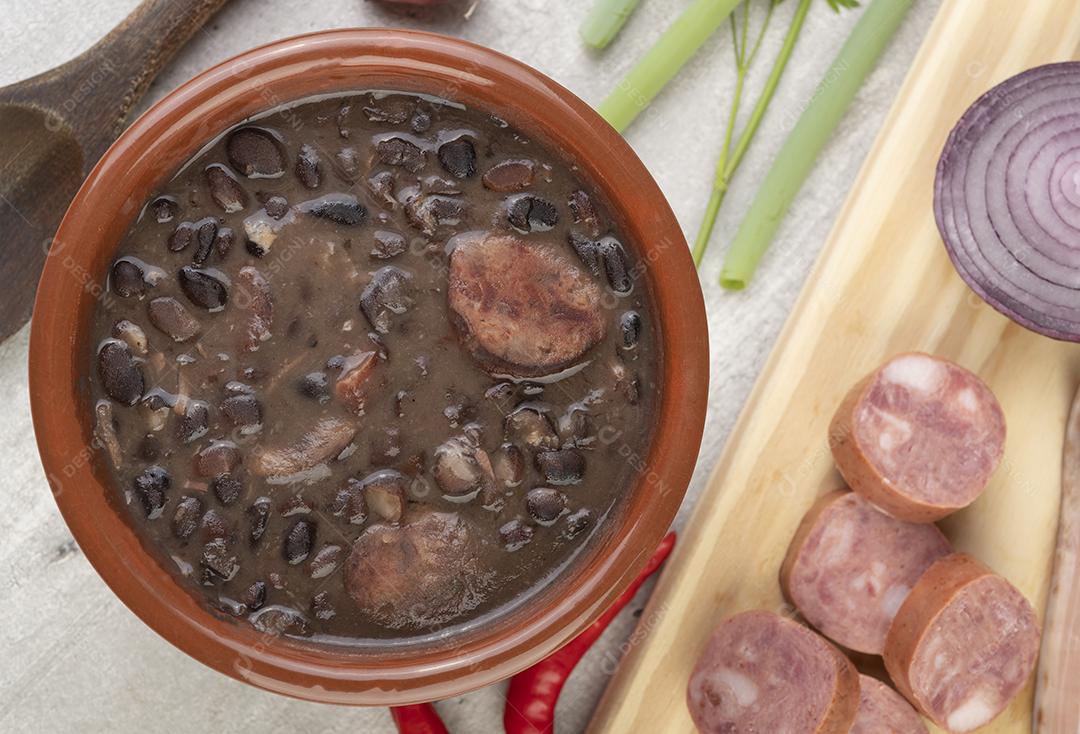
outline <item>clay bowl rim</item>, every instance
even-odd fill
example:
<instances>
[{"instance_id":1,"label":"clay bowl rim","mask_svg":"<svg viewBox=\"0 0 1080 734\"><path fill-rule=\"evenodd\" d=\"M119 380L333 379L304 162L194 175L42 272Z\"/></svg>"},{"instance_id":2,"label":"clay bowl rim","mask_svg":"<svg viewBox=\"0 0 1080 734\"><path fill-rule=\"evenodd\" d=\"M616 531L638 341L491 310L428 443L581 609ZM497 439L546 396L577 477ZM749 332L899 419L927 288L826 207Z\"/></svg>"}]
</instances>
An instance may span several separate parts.
<instances>
[{"instance_id":1,"label":"clay bowl rim","mask_svg":"<svg viewBox=\"0 0 1080 734\"><path fill-rule=\"evenodd\" d=\"M590 624L635 577L674 519L692 474L704 425L708 383L707 323L699 282L678 222L654 180L626 142L585 103L541 73L503 54L462 40L424 32L390 29L348 29L312 33L277 41L222 62L175 89L133 123L99 161L75 197L57 232L38 288L30 338L29 377L32 416L43 466L61 513L86 556L115 594L143 621L171 643L208 666L249 684L304 700L363 705L395 705L450 697L502 680L547 656ZM661 398L651 446L628 498L560 579L505 616L390 649L355 652L266 636L205 609L142 546L116 502L92 442L87 381L89 370L88 323L97 299L109 296L100 287L118 241L155 187L209 140L245 118L296 98L365 89L397 89L429 93L485 108L579 163L585 178L606 197L623 230L642 257L662 335Z\"/></svg>"}]
</instances>

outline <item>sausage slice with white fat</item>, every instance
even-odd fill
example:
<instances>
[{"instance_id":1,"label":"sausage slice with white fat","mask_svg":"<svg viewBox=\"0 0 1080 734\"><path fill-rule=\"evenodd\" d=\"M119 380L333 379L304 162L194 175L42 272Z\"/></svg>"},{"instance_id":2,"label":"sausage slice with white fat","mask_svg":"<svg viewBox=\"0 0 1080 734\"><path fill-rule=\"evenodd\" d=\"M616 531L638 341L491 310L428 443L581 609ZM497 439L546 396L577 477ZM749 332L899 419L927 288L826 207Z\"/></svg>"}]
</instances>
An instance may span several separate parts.
<instances>
[{"instance_id":1,"label":"sausage slice with white fat","mask_svg":"<svg viewBox=\"0 0 1080 734\"><path fill-rule=\"evenodd\" d=\"M851 662L829 642L801 624L769 611L749 611L729 617L713 633L690 678L687 693L687 703L693 722L702 734L729 734L733 732L786 732L790 734L848 734L854 721L859 703L859 676Z\"/></svg>"},{"instance_id":2,"label":"sausage slice with white fat","mask_svg":"<svg viewBox=\"0 0 1080 734\"><path fill-rule=\"evenodd\" d=\"M864 675L860 675L860 702L856 720L849 734L927 734L928 730L923 720L911 705L893 689L877 679Z\"/></svg>"},{"instance_id":3,"label":"sausage slice with white fat","mask_svg":"<svg viewBox=\"0 0 1080 734\"><path fill-rule=\"evenodd\" d=\"M972 503L983 492L1004 451L1005 425L1002 409L990 389L978 376L946 360L922 353L908 353L895 356L861 381L849 392L834 417L830 429L830 443L839 471L852 489L897 518L913 522L932 522Z\"/></svg>"},{"instance_id":4,"label":"sausage slice with white fat","mask_svg":"<svg viewBox=\"0 0 1080 734\"><path fill-rule=\"evenodd\" d=\"M527 243L516 237L485 234L467 234L455 239L450 259L448 302L465 345L476 360L490 372L529 378L551 374L574 364L605 337L606 325L600 303L602 291L595 281L566 257L542 243Z\"/></svg>"},{"instance_id":5,"label":"sausage slice with white fat","mask_svg":"<svg viewBox=\"0 0 1080 734\"><path fill-rule=\"evenodd\" d=\"M960 553L940 558L924 574L901 607L888 634L883 656L886 668L899 691L928 718L946 730L958 733L968 732L985 725L1003 711L1024 686L1030 676L1038 654L1040 634L1035 612L1025 597L1007 581L970 556Z\"/></svg>"},{"instance_id":6,"label":"sausage slice with white fat","mask_svg":"<svg viewBox=\"0 0 1080 734\"><path fill-rule=\"evenodd\" d=\"M492 573L485 569L481 551L482 542L473 524L456 514L421 509L412 511L400 524L370 524L356 540L345 566L344 581L345 589L363 616L392 629L427 628L445 624L483 603L492 579Z\"/></svg>"},{"instance_id":7,"label":"sausage slice with white fat","mask_svg":"<svg viewBox=\"0 0 1080 734\"><path fill-rule=\"evenodd\" d=\"M847 491L836 491L823 496L804 517L792 541L781 569L781 583L785 594L807 621L823 634L844 647L869 654L881 654L892 619L917 580L934 561L952 552L950 544L938 528L931 524L908 523L884 514L858 495Z\"/></svg>"}]
</instances>

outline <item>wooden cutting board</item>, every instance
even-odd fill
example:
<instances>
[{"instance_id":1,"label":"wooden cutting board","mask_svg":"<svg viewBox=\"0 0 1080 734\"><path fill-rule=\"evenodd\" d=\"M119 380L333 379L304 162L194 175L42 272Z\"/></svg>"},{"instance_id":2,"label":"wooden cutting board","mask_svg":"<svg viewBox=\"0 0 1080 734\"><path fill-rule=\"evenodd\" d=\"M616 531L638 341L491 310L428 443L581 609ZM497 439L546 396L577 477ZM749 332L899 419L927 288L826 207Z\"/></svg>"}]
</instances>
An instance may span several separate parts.
<instances>
[{"instance_id":1,"label":"wooden cutting board","mask_svg":"<svg viewBox=\"0 0 1080 734\"><path fill-rule=\"evenodd\" d=\"M841 486L826 442L827 423L847 388L891 354L919 349L950 358L983 376L1003 404L1008 426L1005 456L987 492L971 507L942 524L958 548L973 554L1015 583L1043 614L1046 604L1059 507L1062 443L1071 399L1080 377L1080 346L1052 341L1015 326L972 294L951 268L933 220L932 191L935 166L947 134L967 106L991 86L1028 67L1080 55L1080 3L1075 0L945 0L810 277L696 507L691 520L642 617L631 648L607 690L590 725L590 732L693 733L685 702L687 677L711 630L727 615L750 608L784 608L776 575L796 525L818 495ZM1032 689L1030 685L1007 711L981 732L1031 732Z\"/></svg>"}]
</instances>

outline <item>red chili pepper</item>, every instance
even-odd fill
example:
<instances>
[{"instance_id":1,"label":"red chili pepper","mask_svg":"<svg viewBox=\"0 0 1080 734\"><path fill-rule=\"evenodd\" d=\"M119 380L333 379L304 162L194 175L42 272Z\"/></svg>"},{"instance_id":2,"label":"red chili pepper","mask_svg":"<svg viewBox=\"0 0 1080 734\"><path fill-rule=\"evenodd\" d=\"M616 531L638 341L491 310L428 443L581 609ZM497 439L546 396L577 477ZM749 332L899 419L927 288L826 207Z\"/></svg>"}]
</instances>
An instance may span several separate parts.
<instances>
[{"instance_id":1,"label":"red chili pepper","mask_svg":"<svg viewBox=\"0 0 1080 734\"><path fill-rule=\"evenodd\" d=\"M554 730L554 715L557 699L569 675L581 659L619 612L628 604L645 580L657 570L675 545L676 535L673 531L665 537L641 573L601 616L572 641L542 661L514 676L510 681L504 713L504 727L507 734L551 734Z\"/></svg>"},{"instance_id":2,"label":"red chili pepper","mask_svg":"<svg viewBox=\"0 0 1080 734\"><path fill-rule=\"evenodd\" d=\"M400 734L448 734L448 731L431 702L413 705L399 706L390 708L392 718Z\"/></svg>"}]
</instances>

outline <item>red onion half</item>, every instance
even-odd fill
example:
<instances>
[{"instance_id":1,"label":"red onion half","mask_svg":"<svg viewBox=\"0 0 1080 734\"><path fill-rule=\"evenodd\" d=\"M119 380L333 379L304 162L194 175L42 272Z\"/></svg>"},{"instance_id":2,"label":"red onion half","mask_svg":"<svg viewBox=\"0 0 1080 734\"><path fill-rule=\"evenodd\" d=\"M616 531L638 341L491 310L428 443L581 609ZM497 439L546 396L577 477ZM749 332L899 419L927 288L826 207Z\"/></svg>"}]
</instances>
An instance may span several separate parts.
<instances>
[{"instance_id":1,"label":"red onion half","mask_svg":"<svg viewBox=\"0 0 1080 734\"><path fill-rule=\"evenodd\" d=\"M935 186L935 218L951 260L964 281L994 308L1027 328L1054 338L1080 342L1080 61L1035 67L1003 82L982 96L966 111L949 136L938 165Z\"/></svg>"}]
</instances>

